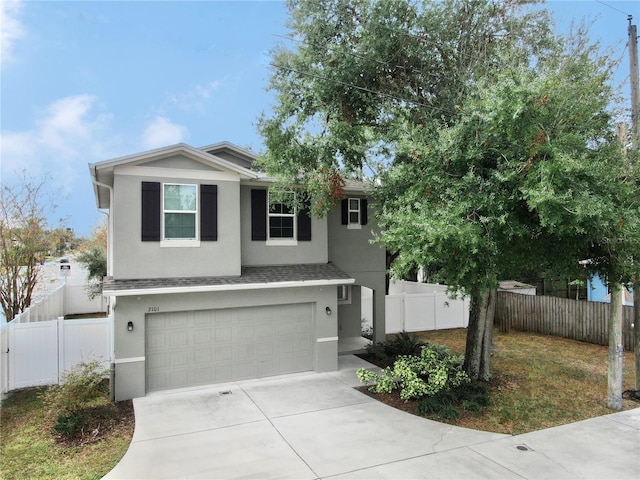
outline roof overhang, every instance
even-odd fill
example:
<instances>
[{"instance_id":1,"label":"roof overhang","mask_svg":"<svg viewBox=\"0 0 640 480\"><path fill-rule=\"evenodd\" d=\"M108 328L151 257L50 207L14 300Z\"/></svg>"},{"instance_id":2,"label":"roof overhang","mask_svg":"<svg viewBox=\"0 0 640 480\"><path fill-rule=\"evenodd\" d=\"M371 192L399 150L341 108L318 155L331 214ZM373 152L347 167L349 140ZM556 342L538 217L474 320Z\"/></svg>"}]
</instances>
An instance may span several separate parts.
<instances>
[{"instance_id":1,"label":"roof overhang","mask_svg":"<svg viewBox=\"0 0 640 480\"><path fill-rule=\"evenodd\" d=\"M130 296L239 291L292 288L335 286L356 283L354 279L331 263L325 264L303 264L272 266L259 266L243 267L241 276L146 279L129 279L115 280L111 278L105 279L103 286L103 295L119 297Z\"/></svg>"},{"instance_id":2,"label":"roof overhang","mask_svg":"<svg viewBox=\"0 0 640 480\"><path fill-rule=\"evenodd\" d=\"M110 290L107 286L103 291L103 295L108 296L120 297L131 296L176 294L220 292L274 289L329 286L336 286L355 283L355 279L349 278L350 279L328 280L316 280L281 282L253 283L230 285L211 285L160 287L155 287L123 289L116 289Z\"/></svg>"}]
</instances>

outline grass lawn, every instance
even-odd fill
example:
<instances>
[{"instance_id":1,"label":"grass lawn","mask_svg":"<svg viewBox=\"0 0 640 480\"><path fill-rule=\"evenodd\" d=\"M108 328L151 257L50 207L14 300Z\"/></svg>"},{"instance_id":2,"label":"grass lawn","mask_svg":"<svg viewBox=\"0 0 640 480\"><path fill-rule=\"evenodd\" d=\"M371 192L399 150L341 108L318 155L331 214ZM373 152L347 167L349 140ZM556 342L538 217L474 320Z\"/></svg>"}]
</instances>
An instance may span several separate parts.
<instances>
[{"instance_id":1,"label":"grass lawn","mask_svg":"<svg viewBox=\"0 0 640 480\"><path fill-rule=\"evenodd\" d=\"M464 413L456 422L447 422L460 426L487 431L511 434L519 434L612 413L606 406L607 394L608 348L561 338L522 332L501 333L496 329L494 335L494 353L492 359L493 380L490 384L491 405L478 414ZM447 346L455 353L464 353L466 336L466 329L454 329L418 333L422 340ZM623 390L634 388L634 352L625 352ZM415 402L403 402L395 392L388 395L382 394L373 396L398 408L415 413ZM623 399L624 410L639 407L639 403ZM442 422L440 418L431 417Z\"/></svg>"},{"instance_id":2,"label":"grass lawn","mask_svg":"<svg viewBox=\"0 0 640 480\"><path fill-rule=\"evenodd\" d=\"M43 388L32 388L11 393L2 403L0 410L0 478L8 480L33 478L62 479L99 479L111 470L123 456L129 445L133 432L134 420L131 402L119 402L116 417L94 427L92 431L80 441L63 443L58 440L52 428L51 420L46 418L44 409L39 395Z\"/></svg>"}]
</instances>

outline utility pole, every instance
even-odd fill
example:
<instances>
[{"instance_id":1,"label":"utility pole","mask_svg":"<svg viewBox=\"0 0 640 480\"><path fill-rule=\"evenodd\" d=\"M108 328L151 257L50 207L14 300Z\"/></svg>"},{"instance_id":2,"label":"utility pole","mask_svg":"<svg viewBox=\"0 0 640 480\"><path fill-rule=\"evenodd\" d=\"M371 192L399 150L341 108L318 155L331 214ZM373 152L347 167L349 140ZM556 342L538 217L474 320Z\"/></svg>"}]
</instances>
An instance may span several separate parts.
<instances>
[{"instance_id":1,"label":"utility pole","mask_svg":"<svg viewBox=\"0 0 640 480\"><path fill-rule=\"evenodd\" d=\"M607 396L607 408L617 411L622 410L623 365L624 355L622 340L622 310L623 286L617 278L610 278L609 283L610 297L608 335L609 342ZM617 127L617 138L623 153L626 153L627 128L625 123L620 123Z\"/></svg>"},{"instance_id":2,"label":"utility pole","mask_svg":"<svg viewBox=\"0 0 640 480\"><path fill-rule=\"evenodd\" d=\"M632 24L632 15L628 15L628 42L630 61L631 110L631 149L637 151L640 147L640 129L639 114L640 110L639 87L638 46L637 26ZM640 269L637 266L633 288L634 292L634 310L633 321L634 325L635 375L635 389L640 391Z\"/></svg>"},{"instance_id":3,"label":"utility pole","mask_svg":"<svg viewBox=\"0 0 640 480\"><path fill-rule=\"evenodd\" d=\"M630 74L631 96L631 149L636 150L639 148L640 134L639 109L640 111L639 88L638 46L637 26L632 24L632 15L628 15L628 41L630 61Z\"/></svg>"}]
</instances>

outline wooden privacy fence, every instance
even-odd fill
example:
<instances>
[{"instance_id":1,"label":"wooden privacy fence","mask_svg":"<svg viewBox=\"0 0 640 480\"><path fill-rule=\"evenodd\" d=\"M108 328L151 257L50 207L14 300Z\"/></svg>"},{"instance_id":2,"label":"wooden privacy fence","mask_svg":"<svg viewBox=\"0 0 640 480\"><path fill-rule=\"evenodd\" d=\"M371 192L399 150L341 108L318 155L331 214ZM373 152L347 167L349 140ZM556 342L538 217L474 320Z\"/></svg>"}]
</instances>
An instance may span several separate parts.
<instances>
[{"instance_id":1,"label":"wooden privacy fence","mask_svg":"<svg viewBox=\"0 0 640 480\"><path fill-rule=\"evenodd\" d=\"M507 332L511 329L556 336L601 345L608 345L609 303L592 302L548 296L541 296L525 295L502 291L498 291L496 300L495 321L499 324L501 331ZM623 306L623 348L628 351L633 351L633 307Z\"/></svg>"}]
</instances>

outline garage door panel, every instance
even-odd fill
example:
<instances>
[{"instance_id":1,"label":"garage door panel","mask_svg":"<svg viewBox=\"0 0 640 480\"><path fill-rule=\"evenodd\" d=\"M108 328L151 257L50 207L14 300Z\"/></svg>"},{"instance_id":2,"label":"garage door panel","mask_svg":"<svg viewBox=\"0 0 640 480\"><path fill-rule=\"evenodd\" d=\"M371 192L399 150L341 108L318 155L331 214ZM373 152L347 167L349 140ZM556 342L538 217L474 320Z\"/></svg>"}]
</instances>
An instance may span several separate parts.
<instances>
[{"instance_id":1,"label":"garage door panel","mask_svg":"<svg viewBox=\"0 0 640 480\"><path fill-rule=\"evenodd\" d=\"M236 331L237 341L244 341L248 340L253 341L256 339L255 331L255 327L252 325L239 325Z\"/></svg>"},{"instance_id":2,"label":"garage door panel","mask_svg":"<svg viewBox=\"0 0 640 480\"><path fill-rule=\"evenodd\" d=\"M146 364L147 368L147 391L233 381L309 370L313 369L312 304L294 304L191 312L151 314L147 316Z\"/></svg>"},{"instance_id":3,"label":"garage door panel","mask_svg":"<svg viewBox=\"0 0 640 480\"><path fill-rule=\"evenodd\" d=\"M216 343L220 343L223 344L227 343L231 341L233 337L233 328L230 326L224 327L216 326L214 327L215 331L215 339Z\"/></svg>"}]
</instances>

